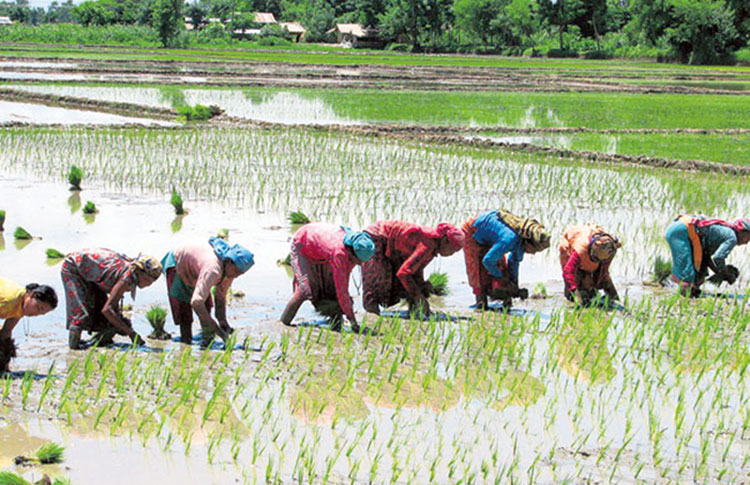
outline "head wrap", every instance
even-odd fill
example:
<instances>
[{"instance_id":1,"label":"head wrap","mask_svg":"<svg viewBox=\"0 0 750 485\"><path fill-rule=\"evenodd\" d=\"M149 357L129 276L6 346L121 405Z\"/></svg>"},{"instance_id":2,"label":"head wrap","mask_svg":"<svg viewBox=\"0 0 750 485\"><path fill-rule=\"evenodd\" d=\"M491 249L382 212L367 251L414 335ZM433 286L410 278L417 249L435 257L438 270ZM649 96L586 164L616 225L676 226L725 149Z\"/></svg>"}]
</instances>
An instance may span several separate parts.
<instances>
[{"instance_id":1,"label":"head wrap","mask_svg":"<svg viewBox=\"0 0 750 485\"><path fill-rule=\"evenodd\" d=\"M146 255L139 254L133 261L133 266L147 275L153 279L158 279L162 271L162 266L160 262L156 258Z\"/></svg>"},{"instance_id":2,"label":"head wrap","mask_svg":"<svg viewBox=\"0 0 750 485\"><path fill-rule=\"evenodd\" d=\"M235 264L242 274L253 266L254 262L254 254L242 246L238 244L231 245L223 239L218 237L211 237L209 241L215 253L220 260L225 261L230 261Z\"/></svg>"},{"instance_id":3,"label":"head wrap","mask_svg":"<svg viewBox=\"0 0 750 485\"><path fill-rule=\"evenodd\" d=\"M549 248L551 237L550 233L546 231L545 227L535 219L518 217L506 210L501 209L497 211L498 217L526 242L532 246L536 252Z\"/></svg>"},{"instance_id":4,"label":"head wrap","mask_svg":"<svg viewBox=\"0 0 750 485\"><path fill-rule=\"evenodd\" d=\"M440 237L445 237L448 249L450 253L454 253L462 249L464 245L465 237L463 231L451 224L445 223L441 223L435 228Z\"/></svg>"},{"instance_id":5,"label":"head wrap","mask_svg":"<svg viewBox=\"0 0 750 485\"><path fill-rule=\"evenodd\" d=\"M354 231L350 228L345 226L340 226L345 232L343 240L344 244L352 248L357 258L364 262L369 260L373 255L375 251L375 245L370 235L362 231Z\"/></svg>"},{"instance_id":6,"label":"head wrap","mask_svg":"<svg viewBox=\"0 0 750 485\"><path fill-rule=\"evenodd\" d=\"M613 258L618 248L622 246L618 238L606 233L596 233L591 238L589 248L591 254L596 261L607 261Z\"/></svg>"}]
</instances>

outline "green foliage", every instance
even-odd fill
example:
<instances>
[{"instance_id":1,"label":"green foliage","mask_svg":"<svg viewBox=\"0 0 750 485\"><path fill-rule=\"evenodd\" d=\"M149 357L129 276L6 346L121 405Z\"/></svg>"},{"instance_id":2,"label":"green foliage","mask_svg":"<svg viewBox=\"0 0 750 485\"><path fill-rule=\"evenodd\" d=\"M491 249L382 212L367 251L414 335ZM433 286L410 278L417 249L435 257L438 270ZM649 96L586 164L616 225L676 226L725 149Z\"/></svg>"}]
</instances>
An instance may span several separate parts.
<instances>
[{"instance_id":1,"label":"green foliage","mask_svg":"<svg viewBox=\"0 0 750 485\"><path fill-rule=\"evenodd\" d=\"M83 172L81 168L75 165L71 165L67 178L71 188L77 190L81 190L81 184L83 176Z\"/></svg>"},{"instance_id":2,"label":"green foliage","mask_svg":"<svg viewBox=\"0 0 750 485\"><path fill-rule=\"evenodd\" d=\"M57 250L53 248L48 248L46 251L46 255L48 259L60 259L65 257L66 255L58 250Z\"/></svg>"},{"instance_id":3,"label":"green foliage","mask_svg":"<svg viewBox=\"0 0 750 485\"><path fill-rule=\"evenodd\" d=\"M296 225L300 225L309 223L312 221L305 214L300 211L294 211L289 213L288 220L291 224Z\"/></svg>"},{"instance_id":4,"label":"green foliage","mask_svg":"<svg viewBox=\"0 0 750 485\"><path fill-rule=\"evenodd\" d=\"M184 215L185 211L183 205L183 201L181 196L174 187L171 194L170 203L173 207L176 215Z\"/></svg>"},{"instance_id":5,"label":"green foliage","mask_svg":"<svg viewBox=\"0 0 750 485\"><path fill-rule=\"evenodd\" d=\"M222 113L222 109L217 106L206 106L198 104L194 106L178 106L176 109L180 118L189 121L204 121L209 119Z\"/></svg>"},{"instance_id":6,"label":"green foliage","mask_svg":"<svg viewBox=\"0 0 750 485\"><path fill-rule=\"evenodd\" d=\"M58 443L48 442L43 445L37 450L35 454L40 463L45 464L50 464L61 463L63 459L64 447Z\"/></svg>"},{"instance_id":7,"label":"green foliage","mask_svg":"<svg viewBox=\"0 0 750 485\"><path fill-rule=\"evenodd\" d=\"M89 214L87 215L95 214L99 211L98 210L95 205L92 201L87 201L82 210L83 214Z\"/></svg>"},{"instance_id":8,"label":"green foliage","mask_svg":"<svg viewBox=\"0 0 750 485\"><path fill-rule=\"evenodd\" d=\"M72 485L71 479L63 477L58 477L53 481L52 485Z\"/></svg>"},{"instance_id":9,"label":"green foliage","mask_svg":"<svg viewBox=\"0 0 750 485\"><path fill-rule=\"evenodd\" d=\"M166 324L167 310L159 305L154 304L150 308L146 315L147 320L154 330L148 337L161 340L169 339L171 337L169 333L164 330L165 324Z\"/></svg>"},{"instance_id":10,"label":"green foliage","mask_svg":"<svg viewBox=\"0 0 750 485\"><path fill-rule=\"evenodd\" d=\"M27 231L23 228L19 226L17 226L14 233L14 238L20 240L29 240L33 239L33 236Z\"/></svg>"},{"instance_id":11,"label":"green foliage","mask_svg":"<svg viewBox=\"0 0 750 485\"><path fill-rule=\"evenodd\" d=\"M27 481L20 476L14 473L6 471L2 471L0 474L0 485L30 485L30 482Z\"/></svg>"},{"instance_id":12,"label":"green foliage","mask_svg":"<svg viewBox=\"0 0 750 485\"><path fill-rule=\"evenodd\" d=\"M431 293L438 296L446 296L449 292L447 287L448 281L448 277L447 273L434 272L429 275L428 280L432 287Z\"/></svg>"},{"instance_id":13,"label":"green foliage","mask_svg":"<svg viewBox=\"0 0 750 485\"><path fill-rule=\"evenodd\" d=\"M572 23L576 18L584 12L585 6L583 0L539 0L538 5L540 17L550 25L558 26L559 30L559 51L566 51L563 34L568 25Z\"/></svg>"},{"instance_id":14,"label":"green foliage","mask_svg":"<svg viewBox=\"0 0 750 485\"><path fill-rule=\"evenodd\" d=\"M227 228L222 228L218 231L217 236L218 237L228 241L229 238L229 229Z\"/></svg>"},{"instance_id":15,"label":"green foliage","mask_svg":"<svg viewBox=\"0 0 750 485\"><path fill-rule=\"evenodd\" d=\"M4 231L4 225L6 217L6 211L4 210L0 210L0 232Z\"/></svg>"},{"instance_id":16,"label":"green foliage","mask_svg":"<svg viewBox=\"0 0 750 485\"><path fill-rule=\"evenodd\" d=\"M547 290L545 285L543 283L539 282L534 287L532 294L533 297L540 298L547 298L548 296Z\"/></svg>"},{"instance_id":17,"label":"green foliage","mask_svg":"<svg viewBox=\"0 0 750 485\"><path fill-rule=\"evenodd\" d=\"M318 42L330 40L331 36L326 33L333 26L336 15L335 9L330 3L325 0L282 0L281 4L285 19L292 21L296 21L303 25L307 30L305 37L306 42Z\"/></svg>"}]
</instances>

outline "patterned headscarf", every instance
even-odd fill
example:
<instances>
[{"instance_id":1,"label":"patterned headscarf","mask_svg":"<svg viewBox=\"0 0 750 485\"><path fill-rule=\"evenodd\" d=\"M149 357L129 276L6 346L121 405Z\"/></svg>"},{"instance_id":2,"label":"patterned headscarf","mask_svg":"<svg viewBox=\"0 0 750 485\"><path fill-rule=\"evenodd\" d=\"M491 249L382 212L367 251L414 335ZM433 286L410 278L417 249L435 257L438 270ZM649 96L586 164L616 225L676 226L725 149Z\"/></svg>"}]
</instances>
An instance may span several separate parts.
<instances>
[{"instance_id":1,"label":"patterned headscarf","mask_svg":"<svg viewBox=\"0 0 750 485\"><path fill-rule=\"evenodd\" d=\"M147 275L153 279L158 279L162 271L162 266L160 262L156 258L146 255L139 254L133 261L133 266Z\"/></svg>"},{"instance_id":2,"label":"patterned headscarf","mask_svg":"<svg viewBox=\"0 0 750 485\"><path fill-rule=\"evenodd\" d=\"M515 215L504 209L497 210L497 213L499 218L537 251L540 251L549 248L551 237L550 233L546 231L545 227L535 219L529 218L522 218Z\"/></svg>"},{"instance_id":3,"label":"patterned headscarf","mask_svg":"<svg viewBox=\"0 0 750 485\"><path fill-rule=\"evenodd\" d=\"M462 249L465 241L465 237L463 231L451 224L445 223L441 223L436 227L436 231L440 237L445 237L450 253L454 253Z\"/></svg>"}]
</instances>

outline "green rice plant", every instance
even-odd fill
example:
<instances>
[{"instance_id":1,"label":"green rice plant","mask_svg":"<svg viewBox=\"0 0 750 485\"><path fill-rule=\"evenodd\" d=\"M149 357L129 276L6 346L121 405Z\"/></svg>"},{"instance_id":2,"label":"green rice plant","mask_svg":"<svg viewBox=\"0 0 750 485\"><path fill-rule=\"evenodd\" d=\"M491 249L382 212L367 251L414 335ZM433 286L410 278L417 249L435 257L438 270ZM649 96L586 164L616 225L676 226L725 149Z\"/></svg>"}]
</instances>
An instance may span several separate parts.
<instances>
[{"instance_id":1,"label":"green rice plant","mask_svg":"<svg viewBox=\"0 0 750 485\"><path fill-rule=\"evenodd\" d=\"M183 105L176 108L178 115L178 120L183 121L205 121L222 113L224 111L219 107L214 105L208 106L198 104L194 106Z\"/></svg>"},{"instance_id":2,"label":"green rice plant","mask_svg":"<svg viewBox=\"0 0 750 485\"><path fill-rule=\"evenodd\" d=\"M63 459L64 447L58 443L48 442L41 446L35 453L37 460L42 464L50 464L61 463Z\"/></svg>"},{"instance_id":3,"label":"green rice plant","mask_svg":"<svg viewBox=\"0 0 750 485\"><path fill-rule=\"evenodd\" d=\"M447 273L435 272L429 275L428 280L431 286L430 293L439 296L446 296L449 292L447 287L448 281L448 277Z\"/></svg>"},{"instance_id":4,"label":"green rice plant","mask_svg":"<svg viewBox=\"0 0 750 485\"><path fill-rule=\"evenodd\" d=\"M30 483L20 476L14 473L6 471L2 471L0 474L0 485L31 485Z\"/></svg>"},{"instance_id":5,"label":"green rice plant","mask_svg":"<svg viewBox=\"0 0 750 485\"><path fill-rule=\"evenodd\" d=\"M92 215L98 213L98 209L97 209L95 204L91 201L87 201L82 210L83 214L88 215Z\"/></svg>"},{"instance_id":6,"label":"green rice plant","mask_svg":"<svg viewBox=\"0 0 750 485\"><path fill-rule=\"evenodd\" d=\"M62 477L57 477L52 483L52 485L72 485L72 481L68 478Z\"/></svg>"},{"instance_id":7,"label":"green rice plant","mask_svg":"<svg viewBox=\"0 0 750 485\"><path fill-rule=\"evenodd\" d=\"M668 260L661 257L661 255L657 255L654 261L651 274L650 283L664 286L663 285L670 276L672 272L672 263Z\"/></svg>"},{"instance_id":8,"label":"green rice plant","mask_svg":"<svg viewBox=\"0 0 750 485\"><path fill-rule=\"evenodd\" d=\"M72 190L81 191L81 184L83 176L83 170L79 167L75 165L72 165L67 175L68 181L70 185L70 189Z\"/></svg>"},{"instance_id":9,"label":"green rice plant","mask_svg":"<svg viewBox=\"0 0 750 485\"><path fill-rule=\"evenodd\" d=\"M291 255L289 252L284 259L281 259L277 261L277 263L278 265L291 267Z\"/></svg>"},{"instance_id":10,"label":"green rice plant","mask_svg":"<svg viewBox=\"0 0 750 485\"><path fill-rule=\"evenodd\" d=\"M6 211L4 210L0 210L0 232L3 232L4 230L4 225L6 217Z\"/></svg>"},{"instance_id":11,"label":"green rice plant","mask_svg":"<svg viewBox=\"0 0 750 485\"><path fill-rule=\"evenodd\" d=\"M293 225L302 225L312 222L305 214L300 211L291 211L288 216L288 221Z\"/></svg>"},{"instance_id":12,"label":"green rice plant","mask_svg":"<svg viewBox=\"0 0 750 485\"><path fill-rule=\"evenodd\" d=\"M531 295L531 298L536 299L543 299L548 298L548 294L545 286L543 283L539 282L534 287L533 291Z\"/></svg>"},{"instance_id":13,"label":"green rice plant","mask_svg":"<svg viewBox=\"0 0 750 485\"><path fill-rule=\"evenodd\" d=\"M229 229L227 228L223 228L219 230L217 234L217 237L227 240L229 239Z\"/></svg>"},{"instance_id":14,"label":"green rice plant","mask_svg":"<svg viewBox=\"0 0 750 485\"><path fill-rule=\"evenodd\" d=\"M181 196L173 186L170 201L170 203L173 207L176 215L184 215L186 212L183 207L183 201Z\"/></svg>"},{"instance_id":15,"label":"green rice plant","mask_svg":"<svg viewBox=\"0 0 750 485\"><path fill-rule=\"evenodd\" d=\"M59 250L52 248L48 248L46 251L46 257L49 259L61 259L66 257L66 254L59 251Z\"/></svg>"},{"instance_id":16,"label":"green rice plant","mask_svg":"<svg viewBox=\"0 0 750 485\"><path fill-rule=\"evenodd\" d=\"M146 314L146 318L154 330L148 337L151 338L161 340L167 340L171 338L170 334L164 330L167 314L167 310L159 305L155 304L154 303Z\"/></svg>"},{"instance_id":17,"label":"green rice plant","mask_svg":"<svg viewBox=\"0 0 750 485\"><path fill-rule=\"evenodd\" d=\"M14 234L14 238L17 240L29 240L33 239L33 237L30 233L20 226L19 226L15 229Z\"/></svg>"}]
</instances>

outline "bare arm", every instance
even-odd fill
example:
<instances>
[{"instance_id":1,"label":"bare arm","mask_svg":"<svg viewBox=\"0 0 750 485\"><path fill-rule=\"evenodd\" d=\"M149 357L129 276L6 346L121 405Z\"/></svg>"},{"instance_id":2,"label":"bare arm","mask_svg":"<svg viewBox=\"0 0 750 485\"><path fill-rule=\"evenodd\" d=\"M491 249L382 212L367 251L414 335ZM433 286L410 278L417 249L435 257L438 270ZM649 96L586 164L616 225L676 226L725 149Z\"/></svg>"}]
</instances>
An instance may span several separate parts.
<instances>
[{"instance_id":1,"label":"bare arm","mask_svg":"<svg viewBox=\"0 0 750 485\"><path fill-rule=\"evenodd\" d=\"M21 319L15 318L9 318L4 321L4 325L0 331L0 338L4 339L8 339L12 337L12 332L14 328Z\"/></svg>"},{"instance_id":2,"label":"bare arm","mask_svg":"<svg viewBox=\"0 0 750 485\"><path fill-rule=\"evenodd\" d=\"M102 313L107 320L117 329L127 335L133 340L142 340L132 328L126 324L119 308L119 303L127 290L128 292L131 288L128 282L121 280L116 283L109 294L107 299L102 309Z\"/></svg>"},{"instance_id":3,"label":"bare arm","mask_svg":"<svg viewBox=\"0 0 750 485\"><path fill-rule=\"evenodd\" d=\"M215 315L220 325L223 329L228 330L231 328L228 323L226 316L226 297L234 278L229 278L225 277L216 288L215 295Z\"/></svg>"},{"instance_id":4,"label":"bare arm","mask_svg":"<svg viewBox=\"0 0 750 485\"><path fill-rule=\"evenodd\" d=\"M202 274L200 275L191 300L191 306L200 320L201 325L214 331L220 338L225 339L227 332L222 329L219 324L210 314L206 306L206 301L210 295L210 290L218 281L218 277L214 277ZM225 312L225 294L221 302L219 301L220 291L218 287L215 294L217 307L216 311L217 317ZM219 305L223 307L219 311Z\"/></svg>"}]
</instances>

